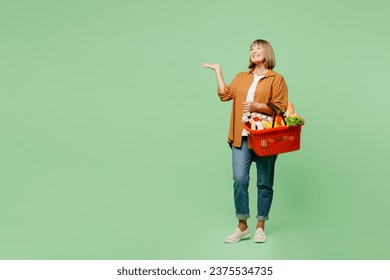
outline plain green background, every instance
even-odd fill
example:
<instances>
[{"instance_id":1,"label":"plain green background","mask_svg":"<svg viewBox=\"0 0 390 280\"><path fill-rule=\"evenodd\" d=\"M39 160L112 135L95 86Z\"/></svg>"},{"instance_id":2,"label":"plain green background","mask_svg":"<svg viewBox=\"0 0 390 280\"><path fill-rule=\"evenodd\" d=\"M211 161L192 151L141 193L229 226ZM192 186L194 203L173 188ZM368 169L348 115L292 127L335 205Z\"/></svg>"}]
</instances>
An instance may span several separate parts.
<instances>
[{"instance_id":1,"label":"plain green background","mask_svg":"<svg viewBox=\"0 0 390 280\"><path fill-rule=\"evenodd\" d=\"M387 1L309 1L211 1L207 0L187 1L95 1L89 0L55 1L10 1L0 0L0 112L1 134L0 157L0 259L390 259L389 150L388 124L390 43ZM289 99L295 103L296 111L305 118L300 151L281 155L277 161L274 202L266 229L269 239L266 244L256 244L251 240L229 245L222 242L236 225L233 203L230 149L226 143L231 103L221 103L217 97L215 76L212 71L201 67L203 61L220 63L227 83L238 73L247 69L249 45L256 38L264 38L273 44L277 62L275 70L284 76L289 86ZM253 179L250 188L252 216L248 222L254 232L256 187ZM251 174L254 179L254 165Z\"/></svg>"}]
</instances>

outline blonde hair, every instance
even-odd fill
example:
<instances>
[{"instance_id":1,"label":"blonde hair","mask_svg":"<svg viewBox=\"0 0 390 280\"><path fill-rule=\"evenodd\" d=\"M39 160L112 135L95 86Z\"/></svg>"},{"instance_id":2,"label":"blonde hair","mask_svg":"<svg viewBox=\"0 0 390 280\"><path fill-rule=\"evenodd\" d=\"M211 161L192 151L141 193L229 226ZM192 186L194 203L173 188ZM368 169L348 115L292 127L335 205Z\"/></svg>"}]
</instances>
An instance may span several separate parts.
<instances>
[{"instance_id":1,"label":"blonde hair","mask_svg":"<svg viewBox=\"0 0 390 280\"><path fill-rule=\"evenodd\" d=\"M268 41L261 39L256 39L251 43L250 48L251 48L256 45L257 45L261 46L264 50L264 67L268 69L272 69L274 68L276 63L273 49L271 45ZM254 69L256 65L252 62L250 58L249 59L249 64L248 68L250 69Z\"/></svg>"}]
</instances>

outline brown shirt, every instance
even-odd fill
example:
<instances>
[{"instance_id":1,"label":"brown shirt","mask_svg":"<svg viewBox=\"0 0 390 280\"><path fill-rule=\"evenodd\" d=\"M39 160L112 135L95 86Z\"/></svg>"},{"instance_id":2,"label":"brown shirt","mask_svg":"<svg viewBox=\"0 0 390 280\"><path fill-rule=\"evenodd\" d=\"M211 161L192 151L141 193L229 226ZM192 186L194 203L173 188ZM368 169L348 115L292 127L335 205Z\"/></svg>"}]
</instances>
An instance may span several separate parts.
<instances>
[{"instance_id":1,"label":"brown shirt","mask_svg":"<svg viewBox=\"0 0 390 280\"><path fill-rule=\"evenodd\" d=\"M242 125L243 108L242 103L246 101L248 91L253 81L254 77L252 73L253 70L249 70L251 71L238 73L229 85L224 88L223 92L218 89L218 95L222 101L228 101L233 99L228 140L229 145L236 147L241 147L243 124ZM281 75L270 69L259 82L254 93L254 102L268 104L273 103L279 107L284 112L287 108L288 89L284 79ZM248 147L251 147L250 142Z\"/></svg>"}]
</instances>

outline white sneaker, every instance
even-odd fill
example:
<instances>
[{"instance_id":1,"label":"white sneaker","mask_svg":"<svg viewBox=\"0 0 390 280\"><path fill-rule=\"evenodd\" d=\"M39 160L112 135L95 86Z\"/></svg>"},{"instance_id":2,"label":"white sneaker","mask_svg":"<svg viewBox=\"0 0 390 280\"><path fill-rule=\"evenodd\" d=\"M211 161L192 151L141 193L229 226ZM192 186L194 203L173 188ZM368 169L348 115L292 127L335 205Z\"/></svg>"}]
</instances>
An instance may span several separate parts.
<instances>
[{"instance_id":1,"label":"white sneaker","mask_svg":"<svg viewBox=\"0 0 390 280\"><path fill-rule=\"evenodd\" d=\"M262 228L257 228L254 236L254 242L259 243L263 243L267 241L267 238L265 233Z\"/></svg>"},{"instance_id":2,"label":"white sneaker","mask_svg":"<svg viewBox=\"0 0 390 280\"><path fill-rule=\"evenodd\" d=\"M245 239L250 238L250 232L248 227L246 230L242 231L237 227L224 241L226 243L235 243L241 240Z\"/></svg>"}]
</instances>

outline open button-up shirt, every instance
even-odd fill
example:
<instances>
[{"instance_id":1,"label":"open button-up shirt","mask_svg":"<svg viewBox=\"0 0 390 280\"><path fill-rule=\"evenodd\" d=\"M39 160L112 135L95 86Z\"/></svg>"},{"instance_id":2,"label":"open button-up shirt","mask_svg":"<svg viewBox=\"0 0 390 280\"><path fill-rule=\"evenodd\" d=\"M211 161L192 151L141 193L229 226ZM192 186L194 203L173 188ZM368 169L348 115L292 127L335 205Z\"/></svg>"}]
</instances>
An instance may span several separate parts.
<instances>
[{"instance_id":1,"label":"open button-up shirt","mask_svg":"<svg viewBox=\"0 0 390 280\"><path fill-rule=\"evenodd\" d=\"M233 100L230 123L230 127L228 135L228 144L235 147L241 147L243 124L242 125L243 108L242 103L246 101L248 90L254 80L253 70L250 71L238 73L229 85L225 87L223 91L218 90L218 95L222 101L226 101ZM254 95L253 102L266 104L273 103L279 107L284 113L287 109L288 91L287 86L282 75L281 75L270 69L258 83ZM251 143L249 143L249 147L251 147Z\"/></svg>"}]
</instances>

